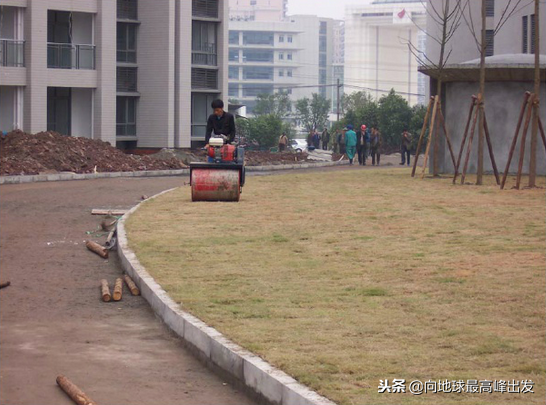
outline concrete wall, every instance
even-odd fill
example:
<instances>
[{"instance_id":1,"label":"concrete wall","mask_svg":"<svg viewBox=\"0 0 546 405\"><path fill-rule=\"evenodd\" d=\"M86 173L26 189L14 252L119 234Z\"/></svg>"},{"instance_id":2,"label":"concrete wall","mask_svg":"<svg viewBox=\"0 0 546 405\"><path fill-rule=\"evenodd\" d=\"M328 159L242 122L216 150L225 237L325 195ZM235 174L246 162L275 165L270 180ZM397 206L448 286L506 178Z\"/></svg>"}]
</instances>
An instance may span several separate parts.
<instances>
[{"instance_id":1,"label":"concrete wall","mask_svg":"<svg viewBox=\"0 0 546 405\"><path fill-rule=\"evenodd\" d=\"M491 82L487 84L486 103L486 114L491 135L494 153L498 169L502 172L506 166L509 150L514 134L525 91L532 91L533 83L521 83ZM446 97L445 106L447 123L457 157L463 135L470 105L470 96L477 92L477 83L448 83L446 87ZM542 175L546 175L546 153L540 137L537 146L537 172ZM444 146L443 158L440 162L440 171L446 173L453 173L453 167L448 150ZM475 173L477 168L477 145L478 137L477 128L472 148L471 158L468 173ZM526 155L524 165L524 172L528 173L530 136L531 132L529 128L526 145ZM519 145L510 166L510 172L517 171L519 155ZM484 170L493 171L486 146L484 162ZM546 117L546 103L541 103L541 117ZM546 86L541 87L541 99L546 100Z\"/></svg>"},{"instance_id":2,"label":"concrete wall","mask_svg":"<svg viewBox=\"0 0 546 405\"><path fill-rule=\"evenodd\" d=\"M0 86L0 131L12 131L14 124L14 120L15 98L16 87L12 86Z\"/></svg>"}]
</instances>

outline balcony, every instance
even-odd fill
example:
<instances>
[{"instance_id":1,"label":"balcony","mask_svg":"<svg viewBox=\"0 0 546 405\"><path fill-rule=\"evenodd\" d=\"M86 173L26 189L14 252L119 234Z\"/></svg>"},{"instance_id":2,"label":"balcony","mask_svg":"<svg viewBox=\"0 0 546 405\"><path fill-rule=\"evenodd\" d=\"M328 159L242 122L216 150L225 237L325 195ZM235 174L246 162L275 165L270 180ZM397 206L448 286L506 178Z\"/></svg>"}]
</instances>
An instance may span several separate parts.
<instances>
[{"instance_id":1,"label":"balcony","mask_svg":"<svg viewBox=\"0 0 546 405\"><path fill-rule=\"evenodd\" d=\"M198 44L192 48L192 64L196 65L217 66L217 53L216 44L206 43L202 44Z\"/></svg>"},{"instance_id":2,"label":"balcony","mask_svg":"<svg viewBox=\"0 0 546 405\"><path fill-rule=\"evenodd\" d=\"M2 39L0 42L0 66L7 67L25 67L24 53L25 55L25 41L20 40Z\"/></svg>"},{"instance_id":3,"label":"balcony","mask_svg":"<svg viewBox=\"0 0 546 405\"><path fill-rule=\"evenodd\" d=\"M95 70L95 45L60 43L48 43L47 48L48 68L69 69L78 69Z\"/></svg>"}]
</instances>

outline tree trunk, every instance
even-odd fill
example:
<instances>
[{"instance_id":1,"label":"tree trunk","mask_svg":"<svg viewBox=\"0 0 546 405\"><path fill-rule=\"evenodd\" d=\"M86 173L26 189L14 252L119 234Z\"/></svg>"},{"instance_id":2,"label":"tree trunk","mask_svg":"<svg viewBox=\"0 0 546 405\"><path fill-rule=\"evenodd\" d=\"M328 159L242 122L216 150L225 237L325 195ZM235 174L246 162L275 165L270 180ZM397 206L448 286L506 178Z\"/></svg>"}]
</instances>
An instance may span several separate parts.
<instances>
[{"instance_id":1,"label":"tree trunk","mask_svg":"<svg viewBox=\"0 0 546 405\"><path fill-rule=\"evenodd\" d=\"M78 405L96 405L96 403L92 400L80 389L66 377L61 375L57 377L56 382L67 395Z\"/></svg>"},{"instance_id":2,"label":"tree trunk","mask_svg":"<svg viewBox=\"0 0 546 405\"><path fill-rule=\"evenodd\" d=\"M123 287L122 280L121 278L117 278L115 284L113 292L113 300L116 301L120 301L122 298L122 291Z\"/></svg>"},{"instance_id":3,"label":"tree trunk","mask_svg":"<svg viewBox=\"0 0 546 405\"><path fill-rule=\"evenodd\" d=\"M136 296L140 295L140 291L132 279L127 275L128 274L124 275L124 279L127 285L130 290L132 295Z\"/></svg>"},{"instance_id":4,"label":"tree trunk","mask_svg":"<svg viewBox=\"0 0 546 405\"><path fill-rule=\"evenodd\" d=\"M478 106L479 112L479 122L478 151L477 174L477 178L476 185L483 185L484 157L484 141L485 137L484 126L484 114L485 92L485 69L486 45L487 47L486 38L486 0L482 0L482 20L481 43L480 68L480 88L481 102Z\"/></svg>"},{"instance_id":5,"label":"tree trunk","mask_svg":"<svg viewBox=\"0 0 546 405\"><path fill-rule=\"evenodd\" d=\"M104 302L108 302L111 301L111 296L107 280L103 279L101 281L101 293L102 299Z\"/></svg>"},{"instance_id":6,"label":"tree trunk","mask_svg":"<svg viewBox=\"0 0 546 405\"><path fill-rule=\"evenodd\" d=\"M535 0L535 16L534 14L535 22L534 21L535 29L535 41L534 45L535 57L535 74L534 89L535 97L533 105L533 118L531 135L530 150L529 175L529 187L536 187L536 162L539 118L540 74L540 49L539 20L540 22L539 13L539 0Z\"/></svg>"}]
</instances>

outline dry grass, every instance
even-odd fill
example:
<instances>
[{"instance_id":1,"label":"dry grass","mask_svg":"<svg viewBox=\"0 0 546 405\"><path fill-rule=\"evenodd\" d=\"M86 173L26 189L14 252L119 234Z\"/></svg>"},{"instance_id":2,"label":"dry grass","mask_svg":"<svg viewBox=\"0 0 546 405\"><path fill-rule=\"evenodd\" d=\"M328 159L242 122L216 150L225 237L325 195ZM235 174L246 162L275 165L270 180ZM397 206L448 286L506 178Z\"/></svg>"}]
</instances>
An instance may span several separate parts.
<instances>
[{"instance_id":1,"label":"dry grass","mask_svg":"<svg viewBox=\"0 0 546 405\"><path fill-rule=\"evenodd\" d=\"M450 179L423 181L409 178L407 169L375 170L355 170L249 178L240 203L191 203L187 186L147 203L127 222L130 244L145 267L182 307L315 390L341 404L457 404L544 403L545 392L545 190L501 191L490 184L482 187L451 185ZM379 379L403 378L407 380L529 379L535 381L535 394L378 394Z\"/></svg>"}]
</instances>

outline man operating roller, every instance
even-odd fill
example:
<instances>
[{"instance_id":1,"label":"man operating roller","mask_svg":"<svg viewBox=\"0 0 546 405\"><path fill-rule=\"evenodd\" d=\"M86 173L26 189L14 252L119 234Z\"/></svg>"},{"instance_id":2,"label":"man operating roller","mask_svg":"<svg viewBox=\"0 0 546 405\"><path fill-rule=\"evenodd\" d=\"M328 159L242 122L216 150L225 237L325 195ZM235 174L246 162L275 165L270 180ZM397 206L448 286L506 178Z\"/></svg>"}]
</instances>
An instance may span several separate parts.
<instances>
[{"instance_id":1,"label":"man operating roller","mask_svg":"<svg viewBox=\"0 0 546 405\"><path fill-rule=\"evenodd\" d=\"M231 143L234 141L236 133L235 121L234 117L231 113L224 111L224 104L222 100L219 99L212 101L211 106L214 112L209 117L207 123L205 141L207 149L209 142L213 132L215 136L222 137L227 143Z\"/></svg>"}]
</instances>

